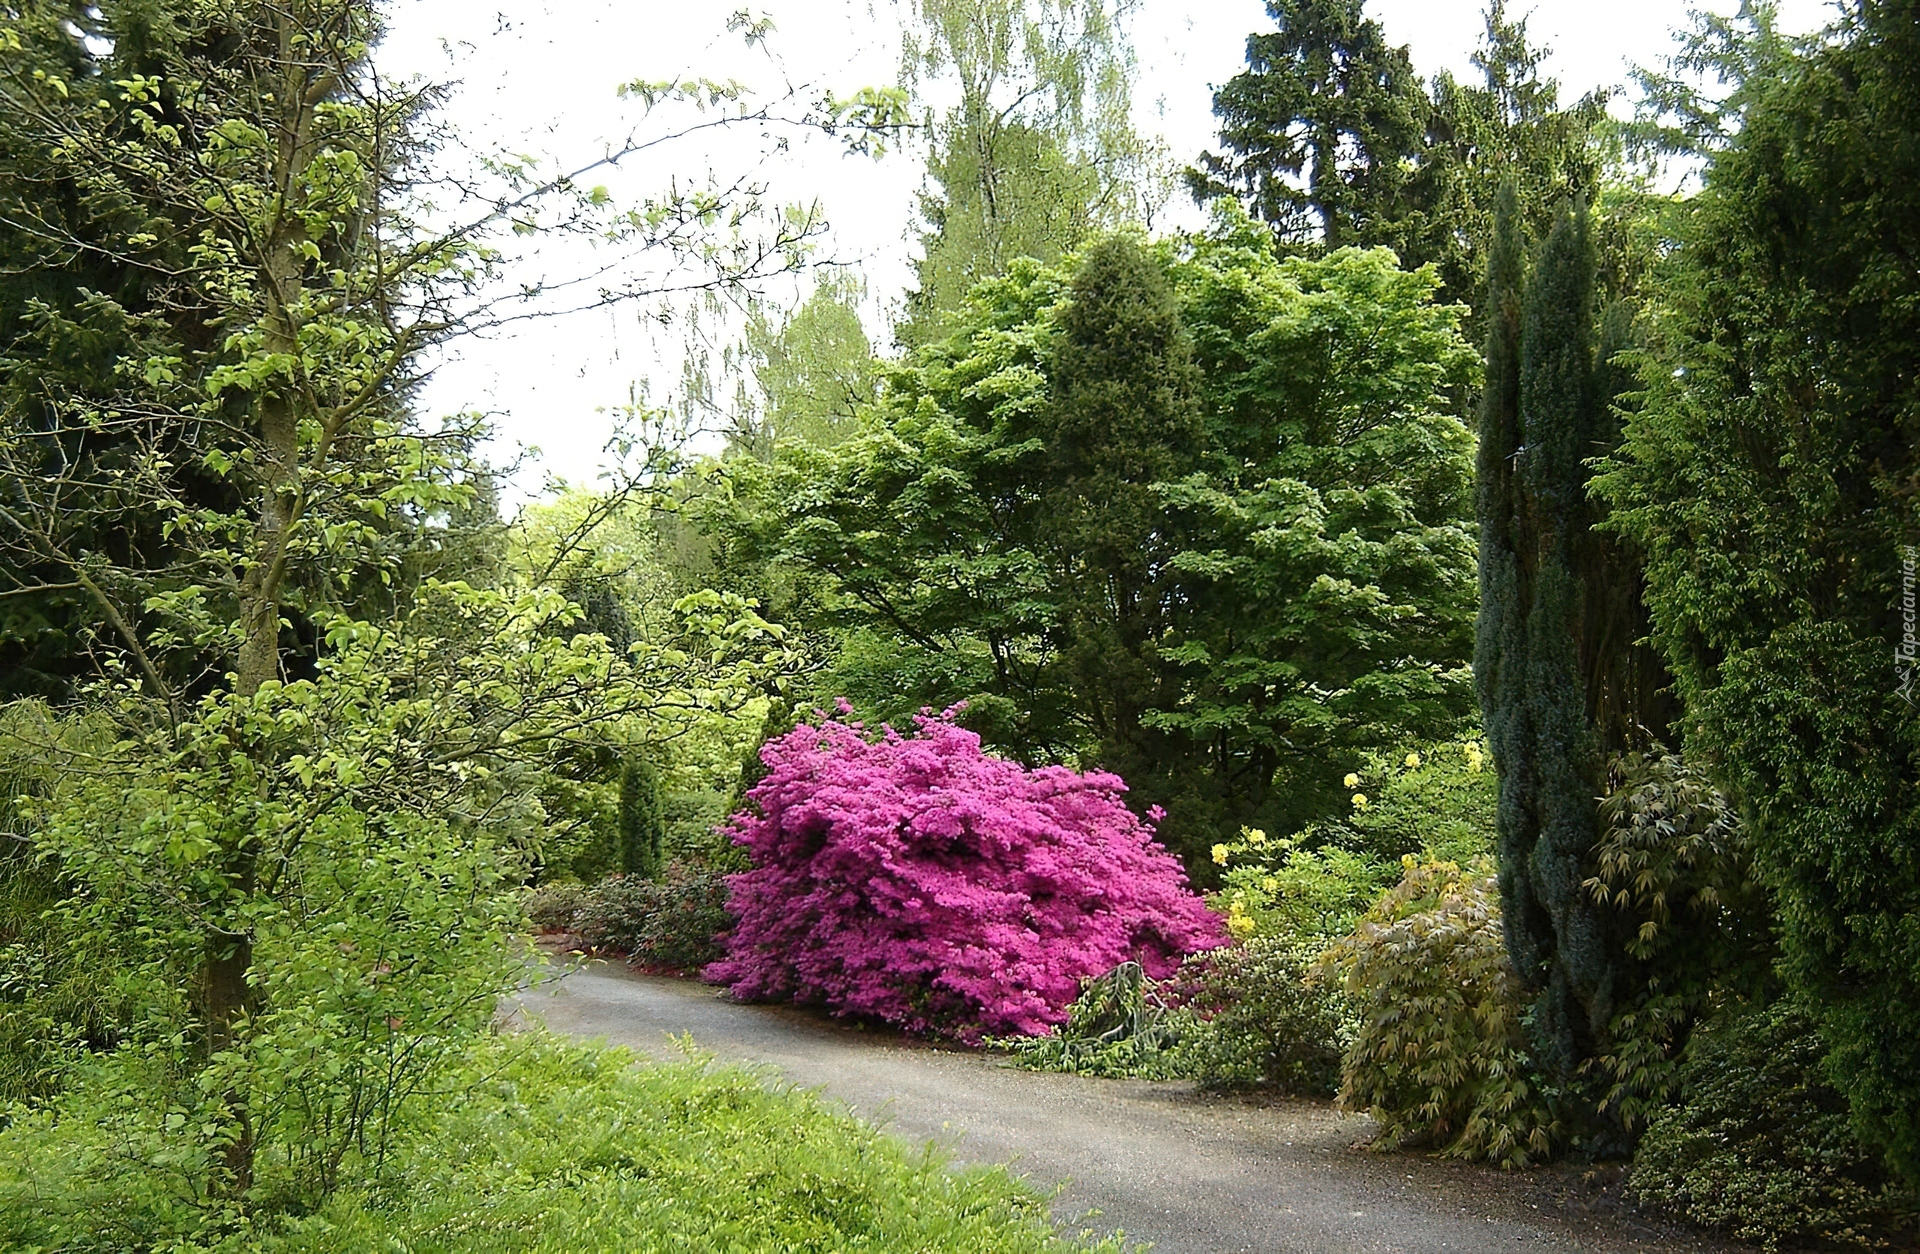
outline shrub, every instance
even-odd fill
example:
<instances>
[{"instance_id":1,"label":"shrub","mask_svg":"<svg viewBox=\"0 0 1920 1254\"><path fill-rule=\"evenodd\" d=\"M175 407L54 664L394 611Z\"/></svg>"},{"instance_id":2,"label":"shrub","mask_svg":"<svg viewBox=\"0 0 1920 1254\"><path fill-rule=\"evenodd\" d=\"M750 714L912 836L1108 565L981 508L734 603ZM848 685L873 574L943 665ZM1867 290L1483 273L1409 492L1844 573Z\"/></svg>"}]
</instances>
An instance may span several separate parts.
<instances>
[{"instance_id":1,"label":"shrub","mask_svg":"<svg viewBox=\"0 0 1920 1254\"><path fill-rule=\"evenodd\" d=\"M1352 834L1340 842L1394 862L1408 854L1426 853L1442 860L1464 862L1493 850L1498 781L1485 740L1476 736L1456 740L1424 743L1390 752L1368 754L1343 782L1348 790L1348 812L1338 827Z\"/></svg>"},{"instance_id":2,"label":"shrub","mask_svg":"<svg viewBox=\"0 0 1920 1254\"><path fill-rule=\"evenodd\" d=\"M1850 1244L1870 1244L1883 1229L1915 1220L1915 1197L1897 1192L1882 1164L1862 1148L1849 1123L1848 1101L1821 1076L1822 1048L1814 1021L1796 1005L1779 1004L1763 1009L1736 1009L1709 1020L1696 1030L1679 1065L1682 1102L1655 1117L1639 1145L1628 1188L1645 1202L1774 1248L1784 1238L1809 1237Z\"/></svg>"},{"instance_id":3,"label":"shrub","mask_svg":"<svg viewBox=\"0 0 1920 1254\"><path fill-rule=\"evenodd\" d=\"M1403 880L1368 911L1352 934L1333 945L1322 959L1323 970L1340 974L1347 992L1358 1002L1360 1022L1342 1064L1341 1104L1370 1111L1381 1124L1379 1146L1428 1145L1451 1157L1493 1160L1507 1167L1522 1166L1551 1152L1561 1130L1551 1103L1533 1077L1524 1046L1521 993L1502 936L1495 870L1484 858L1463 870L1458 864L1406 858Z\"/></svg>"},{"instance_id":4,"label":"shrub","mask_svg":"<svg viewBox=\"0 0 1920 1254\"><path fill-rule=\"evenodd\" d=\"M1400 866L1336 845L1306 850L1296 838L1271 839L1259 829L1243 829L1239 840L1214 846L1213 861L1225 867L1223 888L1211 897L1216 909L1225 914L1229 932L1241 940L1257 936L1314 939L1323 946L1350 931L1360 916L1393 883Z\"/></svg>"},{"instance_id":5,"label":"shrub","mask_svg":"<svg viewBox=\"0 0 1920 1254\"><path fill-rule=\"evenodd\" d=\"M1599 905L1612 908L1625 920L1626 954L1634 961L1634 986L1610 1017L1602 1047L1585 1069L1605 1078L1602 1111L1631 1136L1678 1094L1677 1057L1695 1020L1728 991L1757 993L1772 963L1771 921L1754 874L1749 846L1731 801L1674 755L1629 753L1613 761L1608 795L1600 805L1601 833L1592 855L1595 874L1583 886Z\"/></svg>"},{"instance_id":6,"label":"shrub","mask_svg":"<svg viewBox=\"0 0 1920 1254\"><path fill-rule=\"evenodd\" d=\"M1274 1090L1287 1093L1332 1095L1338 1087L1342 1056L1355 1031L1352 1002L1330 978L1313 979L1312 967L1321 950L1319 944L1297 938L1258 936L1237 947L1212 951L1194 958L1183 973L1182 1004L1176 1018L1177 1042L1171 1052L1169 1069L1211 1088Z\"/></svg>"},{"instance_id":7,"label":"shrub","mask_svg":"<svg viewBox=\"0 0 1920 1254\"><path fill-rule=\"evenodd\" d=\"M1156 978L1172 972L1184 954L1223 942L1221 923L1187 887L1183 870L1120 800L1125 786L1116 776L1051 767L1033 770L983 754L978 736L958 726L949 714L916 718L917 737L889 730L870 742L857 724L802 725L763 748L768 775L747 794L760 811L734 816L734 839L749 851L756 869L731 877L730 907L740 921L728 940L728 957L707 970L741 999L794 1000L969 1040L988 1033L1036 1033L1064 1019L1083 979L1135 959Z\"/></svg>"},{"instance_id":8,"label":"shrub","mask_svg":"<svg viewBox=\"0 0 1920 1254\"><path fill-rule=\"evenodd\" d=\"M657 881L629 875L612 877L584 893L573 919L573 928L591 947L621 952L644 966L678 970L697 970L722 956L724 950L715 938L734 922L725 907L728 891L724 874L711 868L677 859L668 863Z\"/></svg>"},{"instance_id":9,"label":"shrub","mask_svg":"<svg viewBox=\"0 0 1920 1254\"><path fill-rule=\"evenodd\" d=\"M1009 1050L1018 1064L1028 1069L1113 1078L1171 1079L1184 1077L1168 1050L1177 1039L1176 1017L1160 982L1147 975L1139 963L1127 961L1110 972L1084 981L1081 993L1069 1007L1066 1020L1044 1035L988 1039L988 1044Z\"/></svg>"},{"instance_id":10,"label":"shrub","mask_svg":"<svg viewBox=\"0 0 1920 1254\"><path fill-rule=\"evenodd\" d=\"M576 882L542 883L528 895L526 909L529 920L538 928L562 931L573 931L577 916L586 899L588 888Z\"/></svg>"},{"instance_id":11,"label":"shrub","mask_svg":"<svg viewBox=\"0 0 1920 1254\"><path fill-rule=\"evenodd\" d=\"M160 1129L131 1126L139 1108L103 1109L112 1131L85 1119L53 1123L37 1112L0 1136L0 1247L71 1250L167 1249L175 1254L357 1254L380 1249L446 1254L565 1250L570 1254L675 1254L689 1250L908 1250L936 1254L1049 1254L1084 1248L1054 1235L1045 1199L998 1167L953 1169L936 1152L912 1150L806 1092L770 1086L760 1074L700 1061L635 1065L624 1052L579 1045L537 1031L480 1043L436 1101L413 1112L398 1131L384 1188L359 1174L310 1212L287 1216L212 1212L191 1203L205 1167L181 1160L140 1160L115 1151Z\"/></svg>"}]
</instances>

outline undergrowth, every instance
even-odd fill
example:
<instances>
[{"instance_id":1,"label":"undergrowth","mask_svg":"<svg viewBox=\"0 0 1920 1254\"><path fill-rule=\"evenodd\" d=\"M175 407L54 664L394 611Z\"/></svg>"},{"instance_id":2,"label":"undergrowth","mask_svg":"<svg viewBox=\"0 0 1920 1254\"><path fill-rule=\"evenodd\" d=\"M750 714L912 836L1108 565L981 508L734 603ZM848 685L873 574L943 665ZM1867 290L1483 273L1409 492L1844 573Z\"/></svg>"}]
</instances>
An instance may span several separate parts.
<instances>
[{"instance_id":1,"label":"undergrowth","mask_svg":"<svg viewBox=\"0 0 1920 1254\"><path fill-rule=\"evenodd\" d=\"M171 1254L360 1254L374 1250L408 1254L681 1254L692 1249L752 1252L870 1251L1035 1252L1123 1248L1115 1240L1092 1247L1056 1235L1044 1199L1000 1168L952 1169L935 1150L913 1151L803 1091L770 1087L759 1073L697 1059L637 1066L626 1052L572 1044L539 1032L490 1041L476 1052L464 1084L434 1102L408 1132L389 1171L337 1192L312 1214L253 1219L209 1212L201 1230L159 1234L147 1217L179 1213L189 1175L99 1176L83 1143L98 1132L82 1123L57 1127L32 1116L0 1138L0 1247L73 1251L166 1249Z\"/></svg>"}]
</instances>

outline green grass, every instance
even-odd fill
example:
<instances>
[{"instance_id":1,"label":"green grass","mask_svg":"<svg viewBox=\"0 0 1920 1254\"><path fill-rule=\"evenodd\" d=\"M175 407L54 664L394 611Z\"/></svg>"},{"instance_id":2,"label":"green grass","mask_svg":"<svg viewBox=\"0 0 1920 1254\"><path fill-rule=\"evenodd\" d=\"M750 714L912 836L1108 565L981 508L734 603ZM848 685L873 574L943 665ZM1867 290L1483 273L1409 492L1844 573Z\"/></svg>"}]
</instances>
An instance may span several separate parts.
<instances>
[{"instance_id":1,"label":"green grass","mask_svg":"<svg viewBox=\"0 0 1920 1254\"><path fill-rule=\"evenodd\" d=\"M257 1219L249 1231L165 1246L170 1251L208 1250L281 1254L503 1254L517 1251L579 1254L795 1251L982 1252L1070 1251L1089 1248L1054 1233L1043 1198L1000 1168L954 1170L931 1150L915 1151L805 1092L770 1086L762 1074L694 1059L670 1064L637 1064L623 1051L570 1044L541 1032L489 1044L464 1092L430 1102L434 1118L420 1124L377 1190L337 1193L314 1215ZM17 1176L0 1194L0 1245L51 1250L126 1248L86 1232L88 1205L80 1195L42 1213L43 1226L26 1220Z\"/></svg>"}]
</instances>

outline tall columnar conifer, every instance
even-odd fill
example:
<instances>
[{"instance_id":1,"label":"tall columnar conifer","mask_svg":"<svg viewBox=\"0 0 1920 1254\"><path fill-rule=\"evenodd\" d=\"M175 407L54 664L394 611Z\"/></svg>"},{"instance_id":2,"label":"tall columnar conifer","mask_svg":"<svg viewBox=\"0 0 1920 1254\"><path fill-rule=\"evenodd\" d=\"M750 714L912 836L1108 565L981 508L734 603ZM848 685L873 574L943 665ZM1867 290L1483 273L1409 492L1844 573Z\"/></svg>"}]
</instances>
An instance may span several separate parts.
<instances>
[{"instance_id":1,"label":"tall columnar conifer","mask_svg":"<svg viewBox=\"0 0 1920 1254\"><path fill-rule=\"evenodd\" d=\"M1489 272L1487 369L1479 449L1482 601L1476 636L1476 677L1489 739L1502 778L1499 811L1501 882L1508 947L1525 984L1537 994L1536 1038L1549 1068L1567 1078L1605 1036L1625 970L1623 950L1607 916L1583 891L1607 755L1658 734L1657 669L1636 661L1637 572L1620 551L1596 538L1586 491L1589 459L1606 452L1615 426L1595 352L1594 256L1583 202L1564 208L1526 277L1517 196L1510 183L1499 195Z\"/></svg>"},{"instance_id":2,"label":"tall columnar conifer","mask_svg":"<svg viewBox=\"0 0 1920 1254\"><path fill-rule=\"evenodd\" d=\"M665 813L662 781L657 769L644 753L634 753L624 764L620 779L619 802L619 869L625 874L653 878L659 873L664 859Z\"/></svg>"},{"instance_id":3,"label":"tall columnar conifer","mask_svg":"<svg viewBox=\"0 0 1920 1254\"><path fill-rule=\"evenodd\" d=\"M1072 299L1063 312L1043 427L1047 484L1041 510L1056 550L1048 557L1066 601L1057 628L1062 653L1087 693L1101 761L1131 780L1152 774L1159 734L1142 723L1147 711L1168 705L1178 672L1158 657L1168 632L1173 576L1168 561L1177 549L1156 485L1179 478L1196 465L1205 434L1198 399L1200 378L1174 293L1161 264L1135 240L1118 235L1090 248L1072 285Z\"/></svg>"}]
</instances>

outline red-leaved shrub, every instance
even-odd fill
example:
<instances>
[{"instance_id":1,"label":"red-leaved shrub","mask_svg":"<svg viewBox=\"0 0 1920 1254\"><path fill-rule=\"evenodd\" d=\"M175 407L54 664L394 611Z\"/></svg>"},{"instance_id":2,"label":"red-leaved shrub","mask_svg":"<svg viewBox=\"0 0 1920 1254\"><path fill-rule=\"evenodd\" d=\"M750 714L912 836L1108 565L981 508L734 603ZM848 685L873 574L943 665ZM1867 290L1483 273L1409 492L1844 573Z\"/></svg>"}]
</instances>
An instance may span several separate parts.
<instances>
[{"instance_id":1,"label":"red-leaved shrub","mask_svg":"<svg viewBox=\"0 0 1920 1254\"><path fill-rule=\"evenodd\" d=\"M918 718L915 737L888 730L870 742L859 723L802 725L761 751L769 773L748 795L759 809L732 817L732 838L749 851L756 869L730 877L730 910L739 922L727 939L728 956L705 970L741 1000L792 1000L972 1041L984 1034L1034 1034L1062 1021L1083 979L1135 958L1155 977L1170 974L1184 954L1225 943L1222 924L1188 888L1183 869L1120 800L1126 785L1116 776L1055 767L1033 770L983 753L978 736L954 724L949 715Z\"/></svg>"}]
</instances>

